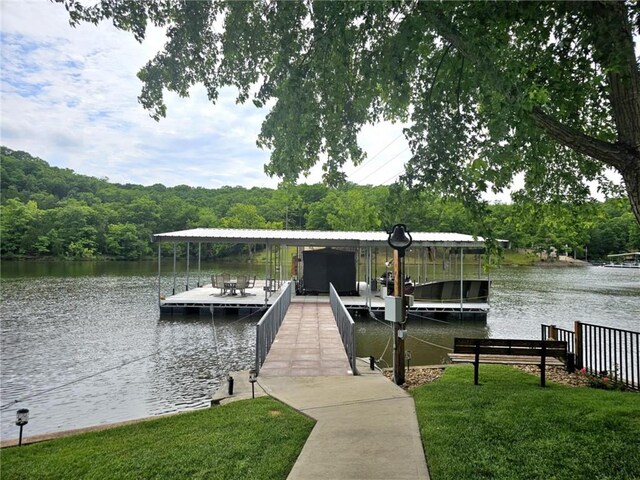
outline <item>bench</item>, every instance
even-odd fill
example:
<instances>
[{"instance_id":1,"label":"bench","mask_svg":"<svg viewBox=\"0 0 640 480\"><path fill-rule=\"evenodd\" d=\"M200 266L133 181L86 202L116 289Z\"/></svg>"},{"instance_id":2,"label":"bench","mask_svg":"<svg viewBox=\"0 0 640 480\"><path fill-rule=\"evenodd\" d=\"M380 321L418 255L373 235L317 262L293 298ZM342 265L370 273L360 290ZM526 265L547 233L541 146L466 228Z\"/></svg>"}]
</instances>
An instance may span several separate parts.
<instances>
[{"instance_id":1,"label":"bench","mask_svg":"<svg viewBox=\"0 0 640 480\"><path fill-rule=\"evenodd\" d=\"M478 385L479 363L491 364L536 365L540 367L541 373L541 386L545 387L545 365L556 366L567 366L567 370L571 372L572 368L567 361L570 357L567 353L567 343L563 341L549 340L494 339L464 338L454 338L454 351L448 355L452 363L474 363L474 384Z\"/></svg>"}]
</instances>

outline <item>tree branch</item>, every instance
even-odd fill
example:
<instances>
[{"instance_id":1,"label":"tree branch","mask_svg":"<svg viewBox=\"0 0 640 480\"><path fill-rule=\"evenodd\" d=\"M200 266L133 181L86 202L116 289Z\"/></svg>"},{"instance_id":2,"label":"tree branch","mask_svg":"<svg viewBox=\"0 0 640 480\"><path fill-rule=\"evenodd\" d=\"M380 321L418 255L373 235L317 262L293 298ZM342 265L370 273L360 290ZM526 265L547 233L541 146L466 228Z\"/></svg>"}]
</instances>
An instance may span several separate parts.
<instances>
[{"instance_id":1,"label":"tree branch","mask_svg":"<svg viewBox=\"0 0 640 480\"><path fill-rule=\"evenodd\" d=\"M607 142L600 140L585 134L576 129L566 125L544 112L541 108L536 106L532 110L531 115L536 125L540 128L548 135L560 143L580 153L601 161L607 165L621 171L635 158L633 152L626 149L621 145Z\"/></svg>"}]
</instances>

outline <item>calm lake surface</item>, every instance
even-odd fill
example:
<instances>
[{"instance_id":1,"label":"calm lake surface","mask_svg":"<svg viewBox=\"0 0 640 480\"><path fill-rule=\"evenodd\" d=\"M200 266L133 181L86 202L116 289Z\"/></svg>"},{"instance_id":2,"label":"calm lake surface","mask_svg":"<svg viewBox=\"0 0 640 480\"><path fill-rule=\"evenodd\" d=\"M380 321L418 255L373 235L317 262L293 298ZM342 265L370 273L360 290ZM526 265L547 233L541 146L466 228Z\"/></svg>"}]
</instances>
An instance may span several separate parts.
<instances>
[{"instance_id":1,"label":"calm lake surface","mask_svg":"<svg viewBox=\"0 0 640 480\"><path fill-rule=\"evenodd\" d=\"M157 262L3 262L1 281L1 405L8 405L0 414L2 439L18 437L14 414L19 407L30 409L30 420L24 431L25 436L88 426L208 406L213 392L224 382L228 372L248 368L253 364L255 325L262 313L247 317L250 312L242 311L236 315L160 315L157 304ZM574 320L640 331L640 270L595 267L563 268L503 268L492 273L493 286L490 312L486 321L438 321L426 318L412 318L407 327L410 336L405 345L412 353L411 365L442 363L455 336L477 336L539 338L541 323L554 324L571 330ZM357 316L357 355L382 358L380 363L391 362L390 328L384 322ZM224 266L225 271L262 275L264 268L258 265L253 270L247 266ZM162 274L163 291L171 291L173 276ZM191 272L190 285L195 286L198 274ZM203 271L215 270L213 265L202 265ZM168 264L162 271L169 272L173 267ZM177 282L184 286L184 276Z\"/></svg>"}]
</instances>

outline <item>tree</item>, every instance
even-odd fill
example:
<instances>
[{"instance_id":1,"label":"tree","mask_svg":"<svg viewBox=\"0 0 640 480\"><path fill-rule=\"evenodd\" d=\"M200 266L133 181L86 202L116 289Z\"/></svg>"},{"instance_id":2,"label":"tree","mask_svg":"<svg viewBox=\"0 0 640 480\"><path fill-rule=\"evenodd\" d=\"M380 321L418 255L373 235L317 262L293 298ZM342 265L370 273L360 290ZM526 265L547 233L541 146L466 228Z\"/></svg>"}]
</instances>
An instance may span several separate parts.
<instances>
[{"instance_id":1,"label":"tree","mask_svg":"<svg viewBox=\"0 0 640 480\"><path fill-rule=\"evenodd\" d=\"M139 233L136 225L130 223L110 224L107 229L106 238L107 253L121 259L138 259L150 253L148 243L145 237Z\"/></svg>"},{"instance_id":2,"label":"tree","mask_svg":"<svg viewBox=\"0 0 640 480\"><path fill-rule=\"evenodd\" d=\"M405 132L414 153L403 179L411 186L427 185L469 200L477 200L484 190L500 191L511 186L514 176L524 171L526 192L536 201L552 199L583 199L589 195L588 181L598 180L607 189L604 171L610 167L622 175L635 217L640 224L640 70L635 53L634 35L640 34L640 12L636 1L562 2L382 2L376 1L344 2L305 1L297 2L148 2L105 0L86 8L77 0L55 0L66 5L72 24L109 19L142 42L148 22L165 27L169 41L137 74L143 83L140 101L156 120L166 115L163 89L187 96L192 84L203 82L213 102L223 85L237 86L241 103L251 98L258 107L275 102L262 127L257 144L273 151L265 172L294 181L326 155L325 180L334 185L345 178L340 169L348 161L359 163L365 157L356 140L363 124L384 119L412 122Z\"/></svg>"},{"instance_id":3,"label":"tree","mask_svg":"<svg viewBox=\"0 0 640 480\"><path fill-rule=\"evenodd\" d=\"M36 239L32 238L28 235L32 230L35 222L41 214L35 201L29 201L25 204L16 199L10 198L4 205L0 205L0 252L2 255L11 254L23 254L32 253L32 244Z\"/></svg>"}]
</instances>

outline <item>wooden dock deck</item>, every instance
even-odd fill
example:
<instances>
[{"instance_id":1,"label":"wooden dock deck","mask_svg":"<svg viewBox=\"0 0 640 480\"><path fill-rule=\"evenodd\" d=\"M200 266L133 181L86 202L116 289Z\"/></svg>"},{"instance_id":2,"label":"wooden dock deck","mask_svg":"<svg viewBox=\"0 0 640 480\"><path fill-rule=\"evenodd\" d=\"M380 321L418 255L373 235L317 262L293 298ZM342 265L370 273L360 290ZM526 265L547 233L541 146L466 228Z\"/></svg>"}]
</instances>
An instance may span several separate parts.
<instances>
[{"instance_id":1,"label":"wooden dock deck","mask_svg":"<svg viewBox=\"0 0 640 480\"><path fill-rule=\"evenodd\" d=\"M256 280L254 288L246 289L246 296L221 294L219 289L215 289L209 284L172 295L160 300L160 310L168 313L173 310L207 308L237 309L242 308L257 309L272 305L281 294L284 288L284 284L274 291L268 291L265 299L265 280ZM409 309L409 313L458 313L462 310L463 314L474 314L485 315L489 310L489 303L464 303L461 308L460 302L428 302L417 299ZM347 309L352 310L368 310L368 300L366 294L366 286L365 282L359 282L359 296L340 296ZM294 302L305 302L314 304L321 303L329 304L329 295L295 295ZM370 307L372 312L379 313L384 312L385 304L384 299L373 295Z\"/></svg>"},{"instance_id":2,"label":"wooden dock deck","mask_svg":"<svg viewBox=\"0 0 640 480\"><path fill-rule=\"evenodd\" d=\"M305 376L334 376L353 375L330 305L323 302L298 302L294 300L290 305L273 344L260 370L260 377Z\"/></svg>"}]
</instances>

